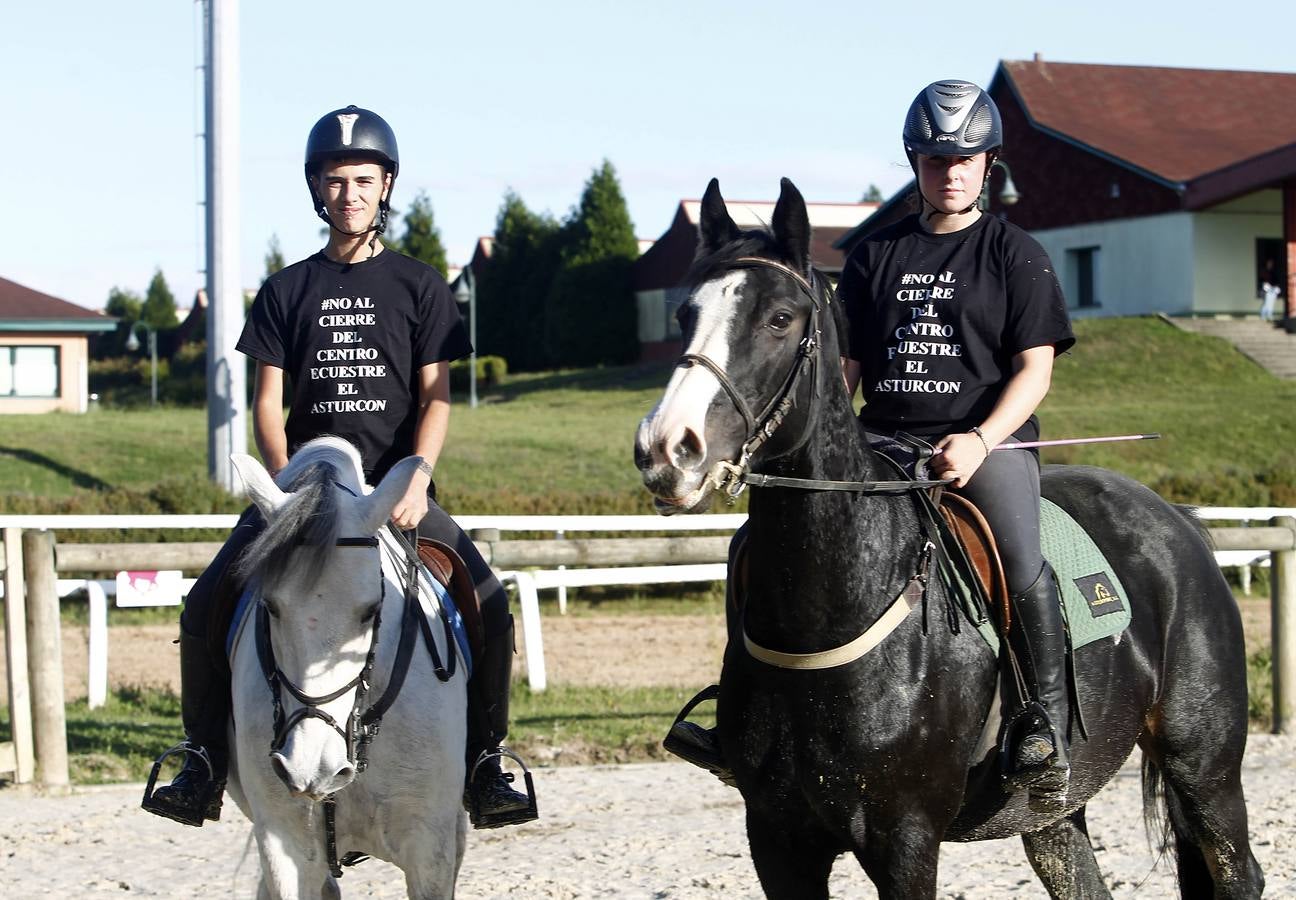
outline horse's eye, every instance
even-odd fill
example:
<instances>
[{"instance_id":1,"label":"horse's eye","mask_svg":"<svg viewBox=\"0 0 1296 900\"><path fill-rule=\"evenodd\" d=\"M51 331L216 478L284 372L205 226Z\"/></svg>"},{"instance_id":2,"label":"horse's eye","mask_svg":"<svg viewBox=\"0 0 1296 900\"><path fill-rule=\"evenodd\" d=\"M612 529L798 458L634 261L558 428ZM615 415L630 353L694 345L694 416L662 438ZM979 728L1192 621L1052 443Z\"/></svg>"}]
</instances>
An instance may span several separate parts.
<instances>
[{"instance_id":1,"label":"horse's eye","mask_svg":"<svg viewBox=\"0 0 1296 900\"><path fill-rule=\"evenodd\" d=\"M769 323L770 327L776 330L785 330L793 322L793 317L791 313L785 310L777 310L771 317Z\"/></svg>"},{"instance_id":2,"label":"horse's eye","mask_svg":"<svg viewBox=\"0 0 1296 900\"><path fill-rule=\"evenodd\" d=\"M374 603L363 612L361 619L361 623L367 623L371 621L376 617L381 605L381 601Z\"/></svg>"}]
</instances>

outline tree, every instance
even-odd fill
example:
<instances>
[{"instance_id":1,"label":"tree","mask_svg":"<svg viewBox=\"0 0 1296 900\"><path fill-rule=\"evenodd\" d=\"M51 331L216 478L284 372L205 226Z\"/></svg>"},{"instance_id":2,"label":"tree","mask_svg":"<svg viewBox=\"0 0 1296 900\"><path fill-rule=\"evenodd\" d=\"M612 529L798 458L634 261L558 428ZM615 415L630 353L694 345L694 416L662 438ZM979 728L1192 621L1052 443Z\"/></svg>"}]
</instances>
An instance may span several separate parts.
<instances>
[{"instance_id":1,"label":"tree","mask_svg":"<svg viewBox=\"0 0 1296 900\"><path fill-rule=\"evenodd\" d=\"M511 188L505 194L497 216L490 262L481 275L477 295L479 352L504 356L511 371L530 371L550 365L550 357L542 339L546 311L545 302L561 259L560 228L551 216L532 212Z\"/></svg>"},{"instance_id":2,"label":"tree","mask_svg":"<svg viewBox=\"0 0 1296 900\"><path fill-rule=\"evenodd\" d=\"M606 158L587 180L579 204L563 226L562 265L550 289L545 318L545 343L555 362L561 365L584 365L631 362L638 354L637 313L631 283L631 268L638 255L638 243L614 166Z\"/></svg>"},{"instance_id":3,"label":"tree","mask_svg":"<svg viewBox=\"0 0 1296 900\"><path fill-rule=\"evenodd\" d=\"M105 307L106 314L119 320L117 327L113 332L95 336L91 343L91 356L95 359L105 359L122 355L131 328L140 317L143 300L135 292L115 286L110 291Z\"/></svg>"},{"instance_id":4,"label":"tree","mask_svg":"<svg viewBox=\"0 0 1296 900\"><path fill-rule=\"evenodd\" d=\"M870 183L867 189L861 199L861 203L883 202L884 196L880 188L875 183Z\"/></svg>"},{"instance_id":5,"label":"tree","mask_svg":"<svg viewBox=\"0 0 1296 900\"><path fill-rule=\"evenodd\" d=\"M407 255L420 260L432 266L445 275L448 267L445 251L439 230L435 225L431 201L425 192L421 191L414 197L409 210L403 215L405 230L397 246L399 250Z\"/></svg>"},{"instance_id":6,"label":"tree","mask_svg":"<svg viewBox=\"0 0 1296 900\"><path fill-rule=\"evenodd\" d=\"M269 241L266 254L264 258L265 266L265 277L261 280L263 284L272 275L286 267L286 261L282 252L277 234L272 234Z\"/></svg>"},{"instance_id":7,"label":"tree","mask_svg":"<svg viewBox=\"0 0 1296 900\"><path fill-rule=\"evenodd\" d=\"M150 282L138 318L156 331L175 327L178 323L175 300L159 267Z\"/></svg>"}]
</instances>

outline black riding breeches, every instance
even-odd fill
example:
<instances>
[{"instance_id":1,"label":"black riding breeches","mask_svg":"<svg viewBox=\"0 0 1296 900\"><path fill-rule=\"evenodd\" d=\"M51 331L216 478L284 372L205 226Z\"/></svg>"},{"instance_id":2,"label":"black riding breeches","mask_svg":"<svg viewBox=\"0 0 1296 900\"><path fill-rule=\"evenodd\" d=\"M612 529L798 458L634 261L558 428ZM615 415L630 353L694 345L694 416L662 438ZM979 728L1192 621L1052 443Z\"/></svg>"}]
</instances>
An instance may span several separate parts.
<instances>
[{"instance_id":1,"label":"black riding breeches","mask_svg":"<svg viewBox=\"0 0 1296 900\"><path fill-rule=\"evenodd\" d=\"M480 600L483 623L487 637L500 634L508 629L510 622L507 592L477 549L471 539L445 511L429 497L429 510L419 524L417 532L420 536L440 541L452 547L464 561L471 573Z\"/></svg>"},{"instance_id":2,"label":"black riding breeches","mask_svg":"<svg viewBox=\"0 0 1296 900\"><path fill-rule=\"evenodd\" d=\"M989 524L998 546L1010 595L1019 596L1035 582L1044 565L1040 542L1040 464L1035 453L1025 450L1002 450L990 453L967 484L955 492L965 497L977 507Z\"/></svg>"}]
</instances>

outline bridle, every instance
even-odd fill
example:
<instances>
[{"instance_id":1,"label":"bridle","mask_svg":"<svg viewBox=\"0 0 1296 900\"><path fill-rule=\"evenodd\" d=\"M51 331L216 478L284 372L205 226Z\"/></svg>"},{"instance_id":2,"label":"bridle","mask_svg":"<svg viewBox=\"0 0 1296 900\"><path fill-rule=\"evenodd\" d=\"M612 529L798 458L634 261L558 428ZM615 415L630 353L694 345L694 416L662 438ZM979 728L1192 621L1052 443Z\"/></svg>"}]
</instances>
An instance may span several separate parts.
<instances>
[{"instance_id":1,"label":"bridle","mask_svg":"<svg viewBox=\"0 0 1296 900\"><path fill-rule=\"evenodd\" d=\"M678 358L677 367L700 365L715 377L746 425L747 435L734 460L718 460L707 475L704 483L725 494L731 504L748 486L775 487L872 493L899 493L947 484L948 481L922 480L854 482L766 475L751 472L751 457L759 447L769 440L783 422L794 403L797 386L808 370L811 379L813 404L818 401L817 369L821 347L820 315L824 307L830 305L834 296L830 286L822 285L823 304L815 287L819 282L812 269L809 280L798 271L778 261L761 257L743 256L732 261L730 268L769 268L788 276L811 301L812 309L794 359L780 387L757 415L753 415L749 406L722 367L704 354L686 352Z\"/></svg>"},{"instance_id":2,"label":"bridle","mask_svg":"<svg viewBox=\"0 0 1296 900\"><path fill-rule=\"evenodd\" d=\"M443 664L418 598L417 552L394 527L392 532L405 552L408 571L400 636L390 678L382 695L366 709L365 702L371 687L383 607L386 595L386 578L379 560L380 599L374 618L365 663L356 676L335 690L321 695L308 695L282 671L275 659L270 631L270 613L263 597L257 601L255 628L256 649L261 668L272 696L274 733L271 745L271 754L281 751L291 730L306 719L317 718L335 730L346 741L348 761L359 775L368 768L368 748L379 732L383 717L399 695L408 674L416 638L421 629L431 656L434 670L439 682L447 682L454 676L457 666L456 644L449 617L442 608L441 615L445 630L448 663ZM334 822L336 801L336 791L324 798L326 839L330 869L335 878L342 876L341 865L352 865L367 857L362 854L349 854L339 863L337 859ZM321 707L353 690L356 694L344 728ZM337 538L334 546L341 548L379 548L378 536ZM290 714L285 715L281 687L302 705Z\"/></svg>"},{"instance_id":3,"label":"bridle","mask_svg":"<svg viewBox=\"0 0 1296 900\"><path fill-rule=\"evenodd\" d=\"M812 380L811 404L818 402L817 364L821 346L820 313L833 299L831 288L824 286L822 306L812 282L790 267L776 261L760 257L744 256L733 260L732 268L770 267L791 278L812 303L812 309L795 358L780 387L758 415L753 416L748 405L721 367L704 354L684 353L676 366L701 365L714 375L747 425L747 436L734 461L718 460L704 481L725 494L732 503L747 486L878 494L915 494L921 509L925 503L923 489L946 485L951 480L838 481L769 475L751 472L751 458L756 449L768 441L786 417L794 401L796 387L808 369ZM924 541L916 571L878 620L856 639L835 648L812 653L786 653L761 646L752 639L743 625L744 648L753 658L780 669L813 670L843 666L867 654L904 621L913 606L925 603L928 572L933 555L944 557L935 521L919 514Z\"/></svg>"}]
</instances>

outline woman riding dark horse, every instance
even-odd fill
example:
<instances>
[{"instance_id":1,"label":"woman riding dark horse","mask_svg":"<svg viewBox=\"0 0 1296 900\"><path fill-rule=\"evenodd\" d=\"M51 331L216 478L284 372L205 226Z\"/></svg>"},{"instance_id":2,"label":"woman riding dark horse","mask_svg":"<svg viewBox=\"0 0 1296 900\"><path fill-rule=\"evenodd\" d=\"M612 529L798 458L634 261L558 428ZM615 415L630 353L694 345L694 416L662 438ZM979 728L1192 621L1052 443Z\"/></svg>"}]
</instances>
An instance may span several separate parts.
<instances>
[{"instance_id":1,"label":"woman riding dark horse","mask_svg":"<svg viewBox=\"0 0 1296 900\"><path fill-rule=\"evenodd\" d=\"M995 751L1000 725L997 659L934 569L915 482L905 481L870 447L851 406L838 363L846 348L844 311L809 265L810 230L803 200L786 180L768 232L742 232L733 224L714 181L704 198L693 290L680 312L685 351L657 408L642 422L635 458L660 512L701 511L716 492L752 487L743 566L729 580L742 591L729 606L729 635L717 704L717 753L746 801L749 847L764 890L770 897L826 898L828 874L838 854L852 852L884 897L935 897L939 843L1022 835L1028 856L1052 897L1108 896L1087 835L1084 805L1119 769L1137 742L1144 751L1146 814L1163 784L1184 896L1259 897L1264 880L1250 851L1240 773L1247 723L1246 669L1240 618L1199 526L1150 491L1115 473L1083 467L1048 467L1041 476L1042 495L1067 512L1093 540L1118 577L1133 615L1128 627L1075 653L1075 692L1082 715L1057 715L1056 731L1070 730L1069 780L1065 796L1007 790ZM943 471L957 480L969 451L965 440Z\"/></svg>"},{"instance_id":2,"label":"woman riding dark horse","mask_svg":"<svg viewBox=\"0 0 1296 900\"><path fill-rule=\"evenodd\" d=\"M926 87L910 105L903 132L904 147L916 176L920 212L863 241L847 260L838 290L851 325L843 363L848 395L862 383L866 403L859 416L873 442L902 431L935 442L931 471L969 499L985 517L997 539L1013 613L1024 627L1011 631L1036 715L1015 732L1009 787L1029 787L1041 794L1065 794L1069 772L1065 728L1068 712L1065 672L1066 644L1056 581L1040 550L1039 461L1035 451L990 453L1003 440L1034 441L1040 437L1035 410L1049 389L1054 358L1074 343L1062 293L1045 251L1025 231L979 210L978 199L1004 142L999 112L989 95L967 82L938 82ZM681 722L667 742L685 758L715 764L712 739L691 723Z\"/></svg>"}]
</instances>

